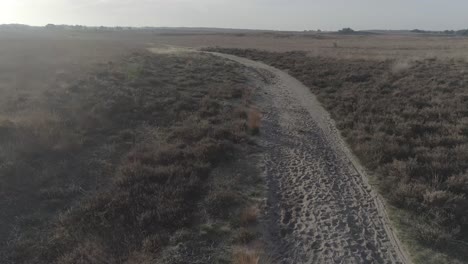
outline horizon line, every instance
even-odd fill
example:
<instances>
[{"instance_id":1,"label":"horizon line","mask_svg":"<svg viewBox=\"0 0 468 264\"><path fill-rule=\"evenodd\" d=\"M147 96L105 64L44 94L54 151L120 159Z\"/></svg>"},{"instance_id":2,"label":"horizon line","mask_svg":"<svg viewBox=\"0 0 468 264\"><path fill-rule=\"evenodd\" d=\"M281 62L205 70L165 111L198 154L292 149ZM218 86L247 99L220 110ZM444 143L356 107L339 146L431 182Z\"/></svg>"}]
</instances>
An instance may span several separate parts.
<instances>
[{"instance_id":1,"label":"horizon line","mask_svg":"<svg viewBox=\"0 0 468 264\"><path fill-rule=\"evenodd\" d=\"M219 30L233 30L256 31L263 31L286 32L337 32L343 29L352 29L357 32L388 31L411 31L418 30L422 31L429 32L461 31L468 30L467 28L459 29L453 29L437 30L416 28L412 29L354 29L350 27L345 27L341 29L335 30L308 29L300 30L292 30L272 29L250 28L221 27L195 26L127 26L117 25L113 26L99 25L66 24L59 24L49 23L45 25L34 25L19 23L1 23L0 26L21 26L37 28L47 28L45 27L50 26L65 27L63 26L72 27L99 28L122 28L131 29L129 28L138 29L196 29Z\"/></svg>"}]
</instances>

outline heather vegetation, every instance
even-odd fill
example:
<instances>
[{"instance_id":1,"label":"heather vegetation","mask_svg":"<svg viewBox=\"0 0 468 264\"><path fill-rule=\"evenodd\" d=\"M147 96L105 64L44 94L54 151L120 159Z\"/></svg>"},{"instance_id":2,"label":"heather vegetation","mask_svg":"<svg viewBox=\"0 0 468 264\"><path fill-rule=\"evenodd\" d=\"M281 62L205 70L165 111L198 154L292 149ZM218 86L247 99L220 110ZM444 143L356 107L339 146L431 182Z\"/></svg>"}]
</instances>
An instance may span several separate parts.
<instances>
[{"instance_id":1,"label":"heather vegetation","mask_svg":"<svg viewBox=\"0 0 468 264\"><path fill-rule=\"evenodd\" d=\"M256 50L228 49L210 49L219 52L228 53L261 61L287 71L312 89L321 102L330 112L342 134L354 152L377 180L376 184L392 206L402 209L398 221L409 239L416 240L420 248L428 248L451 257L453 261L465 261L468 245L468 95L466 90L468 83L468 63L462 60L448 59L426 59L406 61L350 59L323 57L310 57L304 52L275 53ZM417 261L424 263L445 263L450 261L433 257L416 256L420 253L413 250Z\"/></svg>"},{"instance_id":2,"label":"heather vegetation","mask_svg":"<svg viewBox=\"0 0 468 264\"><path fill-rule=\"evenodd\" d=\"M208 55L185 54L169 55L155 55L145 52L136 52L119 61L100 65L96 71L79 80L73 80L35 95L13 93L9 104L2 105L0 123L0 191L2 209L0 235L2 263L81 263L230 263L232 258L238 258L242 247L258 238L255 226L259 212L255 202L261 195L262 180L253 168L239 158L247 156L252 133L258 133L259 119L249 97L249 88L240 66Z\"/></svg>"}]
</instances>

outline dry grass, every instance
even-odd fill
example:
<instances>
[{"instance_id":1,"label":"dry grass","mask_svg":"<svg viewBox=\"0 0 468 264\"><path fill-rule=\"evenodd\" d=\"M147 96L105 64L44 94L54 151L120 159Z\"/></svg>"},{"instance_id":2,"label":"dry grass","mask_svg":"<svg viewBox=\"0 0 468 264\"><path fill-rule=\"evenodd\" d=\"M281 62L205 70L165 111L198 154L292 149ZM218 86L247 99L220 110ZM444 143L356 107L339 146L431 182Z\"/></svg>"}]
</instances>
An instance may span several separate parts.
<instances>
[{"instance_id":1,"label":"dry grass","mask_svg":"<svg viewBox=\"0 0 468 264\"><path fill-rule=\"evenodd\" d=\"M260 256L261 256L259 252L255 250L251 250L246 248L238 248L234 250L233 257L233 263L236 264L260 264Z\"/></svg>"},{"instance_id":2,"label":"dry grass","mask_svg":"<svg viewBox=\"0 0 468 264\"><path fill-rule=\"evenodd\" d=\"M258 134L260 131L261 124L261 120L262 116L260 111L259 110L255 108L251 108L248 113L248 118L247 125L250 132L250 133L254 134Z\"/></svg>"},{"instance_id":3,"label":"dry grass","mask_svg":"<svg viewBox=\"0 0 468 264\"><path fill-rule=\"evenodd\" d=\"M468 63L458 60L427 59L406 61L398 60L387 60L383 61L321 57L308 57L304 52L274 53L251 50L217 49L219 51L263 61L276 67L287 70L310 88L333 116L341 132L353 150L364 164L378 179L378 187L392 205L408 212L412 216L398 219L409 227L404 230L410 233L409 239L418 241L421 247L449 256L452 262L457 263L467 257L468 233L468 191L466 187L468 166L468 111L466 90ZM424 264L431 259L422 257Z\"/></svg>"},{"instance_id":4,"label":"dry grass","mask_svg":"<svg viewBox=\"0 0 468 264\"><path fill-rule=\"evenodd\" d=\"M199 249L195 255L215 256L209 245L225 246L222 237L242 232L239 210L249 204L243 194L244 188L231 188L240 182L223 176L211 177L212 169L229 161L248 134L260 130L262 113L249 107L250 92L240 71L232 64L206 57L149 56L140 54L117 59L132 49L160 43L194 47L215 46L238 48L258 48L274 51L306 50L281 54L252 51L229 51L286 69L310 87L332 114L354 151L380 179L381 187L391 202L406 212L403 225L424 243L414 251L427 252L433 244L442 255L449 251L466 252L467 224L466 220L467 168L466 71L467 38L397 36L310 36L266 34L157 36L141 32L54 32L38 30L27 32L0 32L0 204L3 214L0 224L0 242L9 240L11 247L0 247L12 257L0 256L7 263L50 263L58 260L95 262L106 261L126 263L151 263L156 259L163 263L189 263L194 257L185 255L189 248ZM192 224L198 219L202 222L216 222L206 230ZM226 221L232 221L228 231L223 227ZM179 244L175 252L165 250ZM175 192L165 191L169 185Z\"/></svg>"},{"instance_id":5,"label":"dry grass","mask_svg":"<svg viewBox=\"0 0 468 264\"><path fill-rule=\"evenodd\" d=\"M241 225L246 226L250 225L257 222L260 212L257 206L251 206L242 210L240 215L240 219Z\"/></svg>"},{"instance_id":6,"label":"dry grass","mask_svg":"<svg viewBox=\"0 0 468 264\"><path fill-rule=\"evenodd\" d=\"M450 37L411 35L380 35L356 36L332 35L328 34L318 35L309 35L293 34L285 36L280 34L248 34L244 36L237 36L226 34L221 35L201 35L159 36L153 41L156 43L197 48L215 47L245 49L254 49L275 52L303 51L312 56L321 56L342 59L367 59L380 61L388 59L397 59L402 60L411 59L440 58L445 59L468 60L468 55L467 51L468 45L468 38L464 37Z\"/></svg>"},{"instance_id":7,"label":"dry grass","mask_svg":"<svg viewBox=\"0 0 468 264\"><path fill-rule=\"evenodd\" d=\"M24 108L19 115L7 114L2 120L0 128L2 153L0 170L1 194L17 202L1 204L5 213L2 219L2 242L7 242L0 253L5 263L149 263L156 259L161 263L185 263L189 260L222 259L236 223L229 227L228 216L237 214L247 200L235 190L242 184L241 177L228 179L212 176L213 169L230 162L241 150L244 142L248 140L247 115L237 115L235 109L246 109L244 94L246 81L239 66L207 55L154 55L138 51L115 63L104 64L94 73L72 82L65 88L45 91L47 96L37 98L39 112ZM198 249L198 254L187 251L184 247ZM177 244L179 251L173 251Z\"/></svg>"}]
</instances>

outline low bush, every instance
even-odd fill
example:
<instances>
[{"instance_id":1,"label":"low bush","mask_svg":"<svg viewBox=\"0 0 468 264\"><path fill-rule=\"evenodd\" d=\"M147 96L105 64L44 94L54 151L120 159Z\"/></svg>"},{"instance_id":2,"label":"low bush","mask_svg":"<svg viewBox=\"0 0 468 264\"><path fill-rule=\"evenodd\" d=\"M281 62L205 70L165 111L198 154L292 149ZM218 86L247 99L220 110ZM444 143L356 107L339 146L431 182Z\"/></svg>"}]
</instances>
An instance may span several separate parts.
<instances>
[{"instance_id":1,"label":"low bush","mask_svg":"<svg viewBox=\"0 0 468 264\"><path fill-rule=\"evenodd\" d=\"M244 208L241 212L240 217L240 221L243 226L247 226L256 222L258 219L260 213L258 208L255 206L249 206L251 207Z\"/></svg>"},{"instance_id":2,"label":"low bush","mask_svg":"<svg viewBox=\"0 0 468 264\"><path fill-rule=\"evenodd\" d=\"M234 251L233 263L236 264L259 264L260 262L260 254L256 251L243 248L239 248Z\"/></svg>"},{"instance_id":3,"label":"low bush","mask_svg":"<svg viewBox=\"0 0 468 264\"><path fill-rule=\"evenodd\" d=\"M253 108L252 110L251 108L248 114L248 128L251 134L257 134L260 132L261 118L261 114L259 111L259 110Z\"/></svg>"}]
</instances>

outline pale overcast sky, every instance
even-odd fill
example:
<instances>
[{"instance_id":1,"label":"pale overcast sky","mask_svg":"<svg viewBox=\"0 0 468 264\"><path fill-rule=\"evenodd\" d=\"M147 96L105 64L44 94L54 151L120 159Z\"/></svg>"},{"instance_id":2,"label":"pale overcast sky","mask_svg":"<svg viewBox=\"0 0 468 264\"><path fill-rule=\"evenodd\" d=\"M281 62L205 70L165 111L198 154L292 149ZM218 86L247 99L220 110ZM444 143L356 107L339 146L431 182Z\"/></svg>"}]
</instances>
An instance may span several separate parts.
<instances>
[{"instance_id":1,"label":"pale overcast sky","mask_svg":"<svg viewBox=\"0 0 468 264\"><path fill-rule=\"evenodd\" d=\"M316 29L333 30L345 27L351 27L355 29L432 29L436 30L468 28L468 0L282 0L0 0L0 24L7 23L18 23L34 25L44 25L48 23L59 24L75 24L101 26L171 26L239 28L293 30Z\"/></svg>"}]
</instances>

